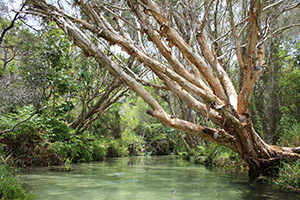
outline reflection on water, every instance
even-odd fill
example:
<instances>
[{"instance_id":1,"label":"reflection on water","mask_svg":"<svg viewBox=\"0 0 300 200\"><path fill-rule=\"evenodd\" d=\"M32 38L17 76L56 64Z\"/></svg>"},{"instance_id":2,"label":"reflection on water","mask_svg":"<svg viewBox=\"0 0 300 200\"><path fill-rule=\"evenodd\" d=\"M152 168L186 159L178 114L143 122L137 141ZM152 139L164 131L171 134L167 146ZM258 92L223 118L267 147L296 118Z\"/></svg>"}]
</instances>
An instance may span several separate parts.
<instances>
[{"instance_id":1,"label":"reflection on water","mask_svg":"<svg viewBox=\"0 0 300 200\"><path fill-rule=\"evenodd\" d=\"M250 200L282 199L291 200L299 199L300 195L293 193L287 193L277 192L266 186L249 184L246 175L234 173L223 173L217 169L210 169L203 166L192 164L186 161L179 160L172 156L163 156L161 157L142 157L114 158L104 162L89 163L74 165L72 172L65 172L57 170L47 170L47 168L36 168L26 172L22 175L22 179L25 184L26 188L36 194L36 199L43 200L104 200L129 200L133 199L144 200L180 200L178 199L190 200L194 199L201 200L216 200L220 199L239 200L241 199Z\"/></svg>"}]
</instances>

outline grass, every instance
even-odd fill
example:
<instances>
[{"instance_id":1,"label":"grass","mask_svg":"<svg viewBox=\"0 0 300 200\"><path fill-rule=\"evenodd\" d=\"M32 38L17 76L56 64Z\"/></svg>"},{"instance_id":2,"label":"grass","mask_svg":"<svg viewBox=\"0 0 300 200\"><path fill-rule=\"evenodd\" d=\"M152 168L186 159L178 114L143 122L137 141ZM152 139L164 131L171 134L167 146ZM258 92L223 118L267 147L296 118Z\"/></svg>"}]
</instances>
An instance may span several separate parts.
<instances>
[{"instance_id":1,"label":"grass","mask_svg":"<svg viewBox=\"0 0 300 200\"><path fill-rule=\"evenodd\" d=\"M300 160L296 161L283 162L282 167L280 167L278 177L272 180L273 185L277 188L286 190L286 189L295 191L300 193L300 187L299 189L300 183Z\"/></svg>"},{"instance_id":2,"label":"grass","mask_svg":"<svg viewBox=\"0 0 300 200\"><path fill-rule=\"evenodd\" d=\"M5 164L0 164L0 199L6 200L7 199L30 199L30 195L27 194L26 190L22 188L21 182L16 175L16 171L12 169L12 168Z\"/></svg>"}]
</instances>

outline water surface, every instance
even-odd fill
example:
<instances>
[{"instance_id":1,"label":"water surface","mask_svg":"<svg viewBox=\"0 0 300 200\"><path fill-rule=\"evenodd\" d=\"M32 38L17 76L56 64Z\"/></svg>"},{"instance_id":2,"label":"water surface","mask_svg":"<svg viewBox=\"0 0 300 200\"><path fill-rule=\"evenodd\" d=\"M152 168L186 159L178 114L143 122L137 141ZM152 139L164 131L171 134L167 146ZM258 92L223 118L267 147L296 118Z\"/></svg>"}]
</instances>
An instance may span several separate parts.
<instances>
[{"instance_id":1,"label":"water surface","mask_svg":"<svg viewBox=\"0 0 300 200\"><path fill-rule=\"evenodd\" d=\"M300 199L300 195L293 193L274 191L270 187L257 184L250 184L246 174L234 173L225 173L218 169L208 168L177 159L173 156L163 156L159 157L141 157L115 158L102 162L87 163L73 165L71 172L60 171L47 168L35 168L22 174L22 179L27 189L35 194L37 200L43 200L135 200L191 200L195 199L200 200L238 200L242 199L249 200L283 199L288 200L293 200Z\"/></svg>"}]
</instances>

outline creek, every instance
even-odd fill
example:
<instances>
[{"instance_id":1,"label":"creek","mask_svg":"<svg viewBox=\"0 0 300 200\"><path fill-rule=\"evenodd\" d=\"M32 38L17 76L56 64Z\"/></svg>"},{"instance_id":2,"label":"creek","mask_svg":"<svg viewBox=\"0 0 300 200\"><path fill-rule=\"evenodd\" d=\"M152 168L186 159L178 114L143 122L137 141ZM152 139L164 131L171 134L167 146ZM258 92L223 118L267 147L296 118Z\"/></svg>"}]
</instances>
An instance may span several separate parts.
<instances>
[{"instance_id":1,"label":"creek","mask_svg":"<svg viewBox=\"0 0 300 200\"><path fill-rule=\"evenodd\" d=\"M21 174L21 178L24 184L25 188L33 193L36 199L41 200L146 200L203 200L238 200L242 199L249 200L283 199L288 200L292 200L299 199L300 195L295 193L287 192L281 192L274 190L268 186L259 184L249 183L247 174L235 172L225 172L217 168L210 168L178 159L174 156L152 156L150 157L139 157L111 158L105 161L101 162L84 163L72 165L72 170L68 173L61 167L35 168L27 170Z\"/></svg>"}]
</instances>

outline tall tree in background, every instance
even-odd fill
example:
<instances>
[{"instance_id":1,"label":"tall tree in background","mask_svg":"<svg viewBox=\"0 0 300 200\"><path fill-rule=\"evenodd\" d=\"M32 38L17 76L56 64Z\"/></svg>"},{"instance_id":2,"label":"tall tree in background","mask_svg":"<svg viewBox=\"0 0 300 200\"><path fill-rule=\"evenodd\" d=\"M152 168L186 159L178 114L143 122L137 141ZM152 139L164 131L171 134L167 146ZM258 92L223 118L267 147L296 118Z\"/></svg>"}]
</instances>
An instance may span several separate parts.
<instances>
[{"instance_id":1,"label":"tall tree in background","mask_svg":"<svg viewBox=\"0 0 300 200\"><path fill-rule=\"evenodd\" d=\"M0 63L0 67L3 65L2 77L0 77L0 112L3 113L16 110L18 106L33 104L38 111L35 111L31 117L39 111L46 108L51 112L52 117L60 117L61 120L67 121L70 127L81 133L92 126L93 122L110 109L112 105L122 97L128 88L118 80L112 76L96 62L86 57L78 47L74 47L61 30L56 28L54 22L50 22L45 29L38 31L30 31L27 27L20 23L16 24L7 34L3 34L3 42L8 43L16 50L14 58L9 62ZM0 51L0 56L5 57L7 51ZM7 130L0 131L0 135L5 132L14 130L11 128ZM132 58L128 62L132 63Z\"/></svg>"},{"instance_id":2,"label":"tall tree in background","mask_svg":"<svg viewBox=\"0 0 300 200\"><path fill-rule=\"evenodd\" d=\"M4 41L5 35L9 33L11 29L13 29L18 20L23 18L25 16L20 16L20 11L24 8L26 4L24 2L21 6L12 19L10 19L11 17L9 16L7 7L5 2L0 2L0 8L1 12L3 15L0 20L0 29L2 30L0 34L0 47L1 55L2 53L1 59L3 63L2 68L0 68L0 79L3 72L4 73L6 70L8 63L12 61L16 57L17 47L19 45L20 41L15 42L13 41L17 38L12 37L16 35L19 33L12 33L9 39L5 40ZM18 32L20 31L19 29Z\"/></svg>"},{"instance_id":3,"label":"tall tree in background","mask_svg":"<svg viewBox=\"0 0 300 200\"><path fill-rule=\"evenodd\" d=\"M284 88L280 87L280 79L286 73L280 73L291 67L285 58L286 56L295 59L297 48L295 45L299 40L299 27L290 28L291 25L297 25L300 16L299 9L290 9L294 7L281 5L276 8L278 9L267 9L260 18L263 23L269 24L269 26L264 25L262 32L266 32L267 29L272 30L274 35L264 42L266 50L266 62L268 66L268 71L262 75L254 90L254 97L252 103L252 115L255 126L262 137L268 142L274 144L278 143L278 139L282 134L283 128L280 124L284 117L283 112L282 114L284 104L290 104L282 98L284 98ZM296 122L290 121L289 127ZM294 6L299 6L299 2L295 2ZM288 52L287 54L283 54L285 48ZM289 98L295 99L295 98L289 95ZM267 23L272 21L274 23Z\"/></svg>"},{"instance_id":4,"label":"tall tree in background","mask_svg":"<svg viewBox=\"0 0 300 200\"><path fill-rule=\"evenodd\" d=\"M0 20L0 88L0 113L3 113L9 110L13 110L13 108L19 105L24 105L32 103L36 105L37 99L39 99L40 94L37 94L36 88L29 84L27 84L18 72L18 65L20 62L20 57L25 55L26 51L25 46L33 41L34 35L29 29L28 27L23 26L21 21L25 19L25 15L18 12L12 15L10 13L8 7L9 3L3 0L0 4L1 15ZM25 5L25 3L20 6L18 10L21 12Z\"/></svg>"},{"instance_id":5,"label":"tall tree in background","mask_svg":"<svg viewBox=\"0 0 300 200\"><path fill-rule=\"evenodd\" d=\"M275 20L262 21L262 14L270 10L281 10L278 16L292 9L298 9L299 1L263 1L259 0L243 1L221 0L202 1L186 0L178 1L128 0L86 1L82 0L50 2L43 0L30 0L27 12L53 20L87 56L94 57L97 62L142 97L151 108L148 113L170 127L223 145L238 153L249 165L249 174L251 179L257 178L260 174L267 175L274 173L283 159L300 159L300 147L296 148L279 147L266 144L257 133L254 128L249 111L251 98L255 84L267 69L265 62L265 41L284 30L295 26L299 26L299 22L282 27L275 30L270 26ZM194 111L206 117L209 123L197 123L183 119L166 112L158 102L143 86L146 82L126 65L116 62L115 58L105 51L105 47L110 45L118 45L125 53L121 59L127 59L131 56L137 58L137 62L143 63L144 67L150 69L155 75L152 83L147 82L147 85L162 90L169 90ZM242 70L239 90L234 84L238 70Z\"/></svg>"}]
</instances>

